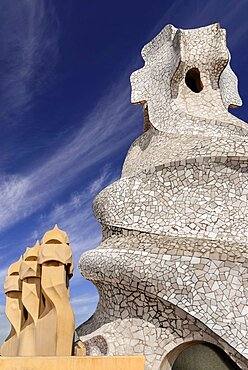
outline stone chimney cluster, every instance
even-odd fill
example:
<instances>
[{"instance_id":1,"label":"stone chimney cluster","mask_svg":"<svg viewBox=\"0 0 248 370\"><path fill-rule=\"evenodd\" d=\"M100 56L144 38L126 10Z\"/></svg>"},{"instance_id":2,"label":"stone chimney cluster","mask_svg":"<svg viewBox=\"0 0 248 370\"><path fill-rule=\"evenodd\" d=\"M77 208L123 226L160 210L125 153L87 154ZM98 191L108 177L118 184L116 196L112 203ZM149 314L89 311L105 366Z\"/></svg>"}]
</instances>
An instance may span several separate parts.
<instances>
[{"instance_id":1,"label":"stone chimney cluster","mask_svg":"<svg viewBox=\"0 0 248 370\"><path fill-rule=\"evenodd\" d=\"M25 252L18 261L10 265L4 285L4 289L6 296L6 314L11 326L11 330L9 335L3 344L1 350L1 356L70 356L72 353L74 334L74 314L70 305L69 290L69 280L73 274L73 267L72 252L67 234L55 225L54 229L49 231L44 234L41 245L38 240L32 248L27 248Z\"/></svg>"}]
</instances>

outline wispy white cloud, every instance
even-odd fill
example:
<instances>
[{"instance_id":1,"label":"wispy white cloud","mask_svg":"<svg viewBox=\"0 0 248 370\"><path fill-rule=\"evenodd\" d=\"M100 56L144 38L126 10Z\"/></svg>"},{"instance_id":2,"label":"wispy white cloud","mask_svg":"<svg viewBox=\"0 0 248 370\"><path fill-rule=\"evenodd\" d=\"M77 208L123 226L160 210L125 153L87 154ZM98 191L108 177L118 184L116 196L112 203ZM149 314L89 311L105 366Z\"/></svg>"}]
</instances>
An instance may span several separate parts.
<instances>
[{"instance_id":1,"label":"wispy white cloud","mask_svg":"<svg viewBox=\"0 0 248 370\"><path fill-rule=\"evenodd\" d=\"M58 53L58 48L59 26L57 17L52 3L44 0L9 0L0 3L0 45L0 77L1 81L0 92L1 107L0 114L1 121L6 120L12 124L28 109L32 106L32 100L33 96L39 93L57 61Z\"/></svg>"},{"instance_id":2,"label":"wispy white cloud","mask_svg":"<svg viewBox=\"0 0 248 370\"><path fill-rule=\"evenodd\" d=\"M88 188L91 195L94 196L101 190L102 190L103 186L109 179L111 176L111 182L114 181L113 178L110 166L108 165L106 165L103 169L103 170L99 177L98 177L92 181Z\"/></svg>"},{"instance_id":3,"label":"wispy white cloud","mask_svg":"<svg viewBox=\"0 0 248 370\"><path fill-rule=\"evenodd\" d=\"M0 232L44 207L54 199L64 189L80 174L127 143L133 135L131 124L137 113L137 109L133 111L127 108L129 101L128 83L122 79L116 82L97 103L91 113L86 117L82 118L81 128L71 133L66 142L58 148L43 161L32 168L27 168L25 174L0 174ZM46 75L55 62L58 51L58 22L53 7L43 0L21 0L13 7L0 4L0 12L4 20L0 25L0 29L6 38L0 37L0 48L8 65L5 75L0 79L3 80L0 96L7 111L19 113L19 108L24 111L31 102L35 89L31 82L35 81L41 83L42 78L38 77L39 69L46 65ZM92 186L91 192L99 185L95 182ZM47 59L51 66L47 68ZM127 128L129 130L128 134L124 134Z\"/></svg>"},{"instance_id":4,"label":"wispy white cloud","mask_svg":"<svg viewBox=\"0 0 248 370\"><path fill-rule=\"evenodd\" d=\"M138 130L133 123L139 119L140 115L139 109L130 107L129 98L129 88L125 80L121 79L118 83L113 86L107 95L100 99L93 110L86 118L82 120L81 128L69 137L67 143L63 143L44 163L35 168L29 168L27 175L5 177L4 187L5 193L0 194L0 226L2 230L12 225L19 220L41 209L72 182L76 176L80 176L92 166L118 151L123 146L132 141L137 134ZM103 177L97 179L96 183L92 184L91 192L95 190L104 179ZM12 194L18 194L18 196L12 198Z\"/></svg>"},{"instance_id":5,"label":"wispy white cloud","mask_svg":"<svg viewBox=\"0 0 248 370\"><path fill-rule=\"evenodd\" d=\"M5 278L7 274L7 268L5 267L6 268L1 268L0 271L0 286L2 286Z\"/></svg>"},{"instance_id":6,"label":"wispy white cloud","mask_svg":"<svg viewBox=\"0 0 248 370\"><path fill-rule=\"evenodd\" d=\"M0 318L4 313L5 315L5 305L4 304L0 304Z\"/></svg>"},{"instance_id":7,"label":"wispy white cloud","mask_svg":"<svg viewBox=\"0 0 248 370\"><path fill-rule=\"evenodd\" d=\"M90 294L84 294L76 296L71 299L71 302L76 319L76 325L78 325L89 318L95 310L96 307L99 299L98 294L97 292L93 292Z\"/></svg>"},{"instance_id":8,"label":"wispy white cloud","mask_svg":"<svg viewBox=\"0 0 248 370\"><path fill-rule=\"evenodd\" d=\"M5 314L1 315L0 316L1 321L0 332L0 346L7 337L10 331L10 325L6 317L5 318ZM3 309L4 309L4 306L0 308Z\"/></svg>"},{"instance_id":9,"label":"wispy white cloud","mask_svg":"<svg viewBox=\"0 0 248 370\"><path fill-rule=\"evenodd\" d=\"M110 166L106 165L85 187L81 192L72 193L69 199L62 203L57 203L47 212L41 214L40 218L39 227L32 235L34 240L35 237L39 239L44 231L52 227L56 222L62 229L66 230L70 237L70 243L72 246L74 253L91 248L100 240L100 230L96 227L97 223L93 215L92 202L97 193L109 184L116 180L116 176Z\"/></svg>"},{"instance_id":10,"label":"wispy white cloud","mask_svg":"<svg viewBox=\"0 0 248 370\"><path fill-rule=\"evenodd\" d=\"M177 1L172 1L165 11L161 18L157 23L146 39L148 41L158 34L158 33L166 24L171 23L180 28L193 28L205 26L214 23L219 22L222 27L227 27L229 45L232 49L237 47L240 43L244 35L247 34L248 26L246 19L247 7L247 0L242 0L238 1L232 0L227 1L225 0L210 0L206 1L198 0L188 0L187 2L183 0L175 0ZM232 28L232 33L230 32L230 28Z\"/></svg>"},{"instance_id":11,"label":"wispy white cloud","mask_svg":"<svg viewBox=\"0 0 248 370\"><path fill-rule=\"evenodd\" d=\"M27 178L22 178L14 175L10 176L2 175L0 178L0 230L6 226L7 226L9 222L13 224L19 217L16 211L16 206L25 195L29 187L29 182ZM10 219L11 216L11 221Z\"/></svg>"},{"instance_id":12,"label":"wispy white cloud","mask_svg":"<svg viewBox=\"0 0 248 370\"><path fill-rule=\"evenodd\" d=\"M73 297L71 300L71 302L74 312L75 315L80 315L91 314L92 310L92 306L93 307L95 308L98 302L99 298L98 294L97 293L88 294L84 294L77 296Z\"/></svg>"}]
</instances>

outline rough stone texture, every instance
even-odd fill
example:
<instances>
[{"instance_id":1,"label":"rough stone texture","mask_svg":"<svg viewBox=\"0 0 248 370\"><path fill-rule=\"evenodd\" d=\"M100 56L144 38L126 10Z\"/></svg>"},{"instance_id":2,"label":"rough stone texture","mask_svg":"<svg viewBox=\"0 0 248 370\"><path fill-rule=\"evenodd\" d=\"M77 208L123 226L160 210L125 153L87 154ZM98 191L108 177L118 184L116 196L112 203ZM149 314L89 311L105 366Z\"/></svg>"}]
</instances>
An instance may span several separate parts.
<instances>
[{"instance_id":1,"label":"rough stone texture","mask_svg":"<svg viewBox=\"0 0 248 370\"><path fill-rule=\"evenodd\" d=\"M194 30L179 30L170 25L165 27L158 36L142 49L145 66L131 75L132 103L144 105L144 132L130 147L123 167L122 178L103 190L97 197L94 203L95 216L102 225L103 240L97 249L84 253L79 263L80 272L97 286L100 298L95 314L76 330L88 349L92 345L92 353L102 353L102 337L107 343L107 354L145 354L147 370L158 370L166 357L184 343L205 341L220 347L243 369L248 369L248 267L247 259L248 219L248 160L248 125L230 114L226 108L240 105L241 101L237 89L237 79L230 66L230 55L226 46L225 32L217 24ZM186 77L189 70L195 76L193 92Z\"/></svg>"}]
</instances>

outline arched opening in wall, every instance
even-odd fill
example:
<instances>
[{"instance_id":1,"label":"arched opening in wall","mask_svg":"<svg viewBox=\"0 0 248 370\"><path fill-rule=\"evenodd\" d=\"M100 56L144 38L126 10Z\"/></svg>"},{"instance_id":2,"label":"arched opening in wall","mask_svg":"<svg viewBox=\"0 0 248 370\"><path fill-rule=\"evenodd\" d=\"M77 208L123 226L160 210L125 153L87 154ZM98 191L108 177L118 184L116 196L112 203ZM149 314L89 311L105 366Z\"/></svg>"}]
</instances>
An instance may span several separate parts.
<instances>
[{"instance_id":1,"label":"arched opening in wall","mask_svg":"<svg viewBox=\"0 0 248 370\"><path fill-rule=\"evenodd\" d=\"M202 91L203 89L203 85L200 76L200 72L198 68L192 68L188 70L185 77L185 82L186 84L193 92L198 93Z\"/></svg>"},{"instance_id":2,"label":"arched opening in wall","mask_svg":"<svg viewBox=\"0 0 248 370\"><path fill-rule=\"evenodd\" d=\"M227 354L220 348L216 346L209 343L203 342L193 342L189 343L186 343L174 349L164 360L161 366L160 370L241 370Z\"/></svg>"}]
</instances>

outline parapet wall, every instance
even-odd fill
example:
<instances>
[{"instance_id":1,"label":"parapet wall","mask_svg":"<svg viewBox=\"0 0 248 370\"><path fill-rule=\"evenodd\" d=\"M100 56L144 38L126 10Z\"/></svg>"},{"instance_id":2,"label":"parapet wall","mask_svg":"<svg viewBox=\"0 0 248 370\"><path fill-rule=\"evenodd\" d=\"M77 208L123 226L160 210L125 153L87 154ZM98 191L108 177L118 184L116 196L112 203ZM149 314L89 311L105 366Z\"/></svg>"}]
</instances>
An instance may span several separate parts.
<instances>
[{"instance_id":1,"label":"parapet wall","mask_svg":"<svg viewBox=\"0 0 248 370\"><path fill-rule=\"evenodd\" d=\"M7 357L0 357L0 366L1 370L62 370L118 370L144 370L144 356L127 356L105 357L95 357L88 356L86 357Z\"/></svg>"}]
</instances>

